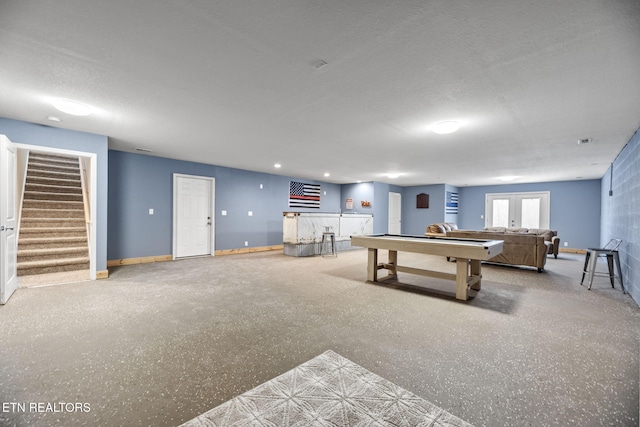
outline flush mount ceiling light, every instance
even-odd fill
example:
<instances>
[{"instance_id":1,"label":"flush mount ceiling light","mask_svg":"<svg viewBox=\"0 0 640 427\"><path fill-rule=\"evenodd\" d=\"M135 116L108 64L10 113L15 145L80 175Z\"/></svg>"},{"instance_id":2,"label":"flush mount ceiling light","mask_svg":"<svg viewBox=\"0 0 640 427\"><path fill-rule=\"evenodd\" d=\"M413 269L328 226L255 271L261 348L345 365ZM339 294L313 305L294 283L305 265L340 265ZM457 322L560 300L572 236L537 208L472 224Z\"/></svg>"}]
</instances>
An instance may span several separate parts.
<instances>
[{"instance_id":1,"label":"flush mount ceiling light","mask_svg":"<svg viewBox=\"0 0 640 427\"><path fill-rule=\"evenodd\" d=\"M515 180L519 177L517 176L501 176L503 177L498 177L497 179L504 182L510 182Z\"/></svg>"},{"instance_id":2,"label":"flush mount ceiling light","mask_svg":"<svg viewBox=\"0 0 640 427\"><path fill-rule=\"evenodd\" d=\"M388 173L386 176L389 178L394 179L399 177L401 175L398 173Z\"/></svg>"},{"instance_id":3,"label":"flush mount ceiling light","mask_svg":"<svg viewBox=\"0 0 640 427\"><path fill-rule=\"evenodd\" d=\"M455 132L460 129L460 123L456 121L440 121L442 122L435 123L432 127L433 132L437 134L447 134Z\"/></svg>"},{"instance_id":4,"label":"flush mount ceiling light","mask_svg":"<svg viewBox=\"0 0 640 427\"><path fill-rule=\"evenodd\" d=\"M277 163L275 165L274 163L274 168L281 168L281 164Z\"/></svg>"},{"instance_id":5,"label":"flush mount ceiling light","mask_svg":"<svg viewBox=\"0 0 640 427\"><path fill-rule=\"evenodd\" d=\"M52 121L59 122L61 121L60 118L59 118L55 116L49 116L48 115L47 120Z\"/></svg>"},{"instance_id":6,"label":"flush mount ceiling light","mask_svg":"<svg viewBox=\"0 0 640 427\"><path fill-rule=\"evenodd\" d=\"M324 172L324 177L329 177L330 175L330 173L326 172L325 174Z\"/></svg>"},{"instance_id":7,"label":"flush mount ceiling light","mask_svg":"<svg viewBox=\"0 0 640 427\"><path fill-rule=\"evenodd\" d=\"M60 111L71 115L78 116L87 116L91 114L91 109L86 105L79 102L65 99L57 99L52 102L53 106Z\"/></svg>"}]
</instances>

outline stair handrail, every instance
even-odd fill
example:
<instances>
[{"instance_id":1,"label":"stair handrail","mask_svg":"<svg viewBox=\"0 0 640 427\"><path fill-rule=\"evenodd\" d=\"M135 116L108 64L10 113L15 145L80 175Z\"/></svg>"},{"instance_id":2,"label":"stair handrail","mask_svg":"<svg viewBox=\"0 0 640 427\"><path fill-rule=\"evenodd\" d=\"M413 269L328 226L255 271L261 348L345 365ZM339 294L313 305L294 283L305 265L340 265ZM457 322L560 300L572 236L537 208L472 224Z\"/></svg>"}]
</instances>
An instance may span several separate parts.
<instances>
[{"instance_id":1,"label":"stair handrail","mask_svg":"<svg viewBox=\"0 0 640 427\"><path fill-rule=\"evenodd\" d=\"M91 251L90 230L91 224L91 216L89 200L89 196L87 190L88 187L87 182L85 159L79 156L79 163L82 189L84 210L85 216L85 225L87 236L88 247Z\"/></svg>"}]
</instances>

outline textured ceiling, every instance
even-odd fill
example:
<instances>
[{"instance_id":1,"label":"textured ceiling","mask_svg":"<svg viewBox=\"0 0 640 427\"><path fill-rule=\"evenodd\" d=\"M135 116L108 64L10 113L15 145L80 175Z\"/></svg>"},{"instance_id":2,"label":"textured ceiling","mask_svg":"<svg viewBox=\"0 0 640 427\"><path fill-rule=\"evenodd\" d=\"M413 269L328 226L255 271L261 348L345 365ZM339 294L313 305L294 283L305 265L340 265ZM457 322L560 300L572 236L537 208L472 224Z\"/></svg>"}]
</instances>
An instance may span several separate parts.
<instances>
[{"instance_id":1,"label":"textured ceiling","mask_svg":"<svg viewBox=\"0 0 640 427\"><path fill-rule=\"evenodd\" d=\"M640 1L632 0L397 1L343 0L220 1L116 0L53 1L5 0L0 2L0 116L109 136L109 148L127 151L140 147L153 150L153 155L338 183L378 181L404 185L447 183L460 186L498 184L500 176L516 176L515 183L599 178L640 125ZM91 105L95 113L87 117L73 117L54 110L49 101L64 97ZM464 126L455 134L437 135L429 130L434 121L459 120ZM578 145L580 138L592 138L591 143ZM386 178L386 173L401 173L397 179ZM46 119L52 114L62 119L57 123Z\"/></svg>"}]
</instances>

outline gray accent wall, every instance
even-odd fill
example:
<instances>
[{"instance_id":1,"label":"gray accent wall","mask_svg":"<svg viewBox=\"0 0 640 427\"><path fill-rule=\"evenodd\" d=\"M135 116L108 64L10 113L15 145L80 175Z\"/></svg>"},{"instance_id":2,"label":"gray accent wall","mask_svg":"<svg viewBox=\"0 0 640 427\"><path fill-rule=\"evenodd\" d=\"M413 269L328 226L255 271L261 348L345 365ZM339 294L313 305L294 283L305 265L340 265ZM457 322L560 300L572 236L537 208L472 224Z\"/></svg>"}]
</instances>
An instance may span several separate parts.
<instances>
[{"instance_id":1,"label":"gray accent wall","mask_svg":"<svg viewBox=\"0 0 640 427\"><path fill-rule=\"evenodd\" d=\"M108 256L109 260L167 255L172 254L173 222L173 173L215 178L215 250L244 248L246 240L250 248L282 244L283 211L306 212L340 212L341 189L339 185L211 165L110 150L109 155L109 235ZM291 180L321 184L321 209L288 209L289 184ZM149 209L154 209L154 215L149 215ZM223 210L227 212L226 216L221 215ZM250 210L254 215L248 216Z\"/></svg>"},{"instance_id":2,"label":"gray accent wall","mask_svg":"<svg viewBox=\"0 0 640 427\"><path fill-rule=\"evenodd\" d=\"M627 290L638 304L640 304L640 134L637 130L628 143L621 151L601 181L601 197L602 215L599 240L599 246L604 245L612 238L623 239L619 252L625 286Z\"/></svg>"},{"instance_id":3,"label":"gray accent wall","mask_svg":"<svg viewBox=\"0 0 640 427\"><path fill-rule=\"evenodd\" d=\"M105 136L69 130L4 118L0 118L0 134L6 135L12 142L31 145L36 149L40 147L63 149L91 153L95 153L97 158L97 211L94 216L96 223L96 271L107 270L107 214L108 192L108 138Z\"/></svg>"}]
</instances>

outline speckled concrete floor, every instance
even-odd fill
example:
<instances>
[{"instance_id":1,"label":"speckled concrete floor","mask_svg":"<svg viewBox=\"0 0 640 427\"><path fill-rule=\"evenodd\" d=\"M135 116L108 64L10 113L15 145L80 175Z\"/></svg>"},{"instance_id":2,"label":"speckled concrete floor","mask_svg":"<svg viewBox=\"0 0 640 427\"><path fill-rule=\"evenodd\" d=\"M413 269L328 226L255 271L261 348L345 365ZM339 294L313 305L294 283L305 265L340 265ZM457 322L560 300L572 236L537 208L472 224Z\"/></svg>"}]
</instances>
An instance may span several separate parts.
<instances>
[{"instance_id":1,"label":"speckled concrete floor","mask_svg":"<svg viewBox=\"0 0 640 427\"><path fill-rule=\"evenodd\" d=\"M206 258L114 268L106 280L18 290L7 305L0 308L0 425L171 425L177 425L330 349L478 426L637 426L639 409L639 346L640 310L628 295L612 290L605 279L597 279L591 292L579 285L583 256L562 253L559 259L549 259L546 272L499 266L483 266L483 290L472 300L461 302L434 292L420 292L366 283L366 250L343 252L336 258L292 258L276 252ZM452 272L455 266L438 257L401 254L401 263ZM453 293L454 285L433 279L404 275L400 279ZM85 403L82 411L61 403ZM51 403L30 411L32 403ZM25 410L10 403L23 403Z\"/></svg>"}]
</instances>

